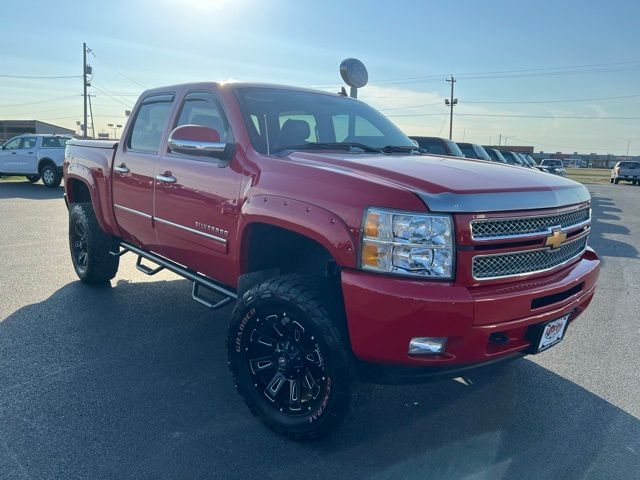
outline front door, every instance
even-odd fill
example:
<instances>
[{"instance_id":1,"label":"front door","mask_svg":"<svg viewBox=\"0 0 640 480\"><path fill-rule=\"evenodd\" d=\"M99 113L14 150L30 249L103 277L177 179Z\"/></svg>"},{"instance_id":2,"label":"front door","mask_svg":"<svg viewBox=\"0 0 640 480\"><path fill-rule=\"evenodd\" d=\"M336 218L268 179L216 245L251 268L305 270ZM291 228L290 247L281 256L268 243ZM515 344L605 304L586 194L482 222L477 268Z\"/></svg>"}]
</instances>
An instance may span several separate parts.
<instances>
[{"instance_id":1,"label":"front door","mask_svg":"<svg viewBox=\"0 0 640 480\"><path fill-rule=\"evenodd\" d=\"M149 250L157 251L157 239L153 224L153 198L157 163L160 147L173 104L174 93L167 94L153 94L145 98L138 108L130 128L118 147L113 167L112 178L114 213L123 239Z\"/></svg>"},{"instance_id":2,"label":"front door","mask_svg":"<svg viewBox=\"0 0 640 480\"><path fill-rule=\"evenodd\" d=\"M165 150L160 156L157 169L158 177L155 188L155 223L162 254L168 258L229 285L235 281L229 258L230 248L236 247L235 237L238 218L238 202L242 171L236 160L224 167L220 167L217 158L196 157L169 152ZM195 91L187 94L176 114L172 128L187 124L205 126L218 131L221 142L233 142L233 136L224 111L216 95L210 92Z\"/></svg>"},{"instance_id":3,"label":"front door","mask_svg":"<svg viewBox=\"0 0 640 480\"><path fill-rule=\"evenodd\" d=\"M26 170L26 166L30 151L33 158L35 150L36 137L18 137L11 140L5 144L1 152L0 159L0 172L5 173L37 173L34 171Z\"/></svg>"}]
</instances>

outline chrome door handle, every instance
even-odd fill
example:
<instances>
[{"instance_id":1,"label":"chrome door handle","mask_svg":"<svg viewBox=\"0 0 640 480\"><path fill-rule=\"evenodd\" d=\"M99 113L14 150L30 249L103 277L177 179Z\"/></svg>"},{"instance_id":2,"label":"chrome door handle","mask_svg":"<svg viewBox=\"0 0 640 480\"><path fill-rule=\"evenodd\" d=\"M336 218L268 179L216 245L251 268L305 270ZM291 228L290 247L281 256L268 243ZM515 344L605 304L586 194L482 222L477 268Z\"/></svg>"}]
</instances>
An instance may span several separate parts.
<instances>
[{"instance_id":1,"label":"chrome door handle","mask_svg":"<svg viewBox=\"0 0 640 480\"><path fill-rule=\"evenodd\" d=\"M130 170L128 169L124 163L122 164L114 167L114 170L119 173L124 174L129 173Z\"/></svg>"},{"instance_id":2,"label":"chrome door handle","mask_svg":"<svg viewBox=\"0 0 640 480\"><path fill-rule=\"evenodd\" d=\"M178 180L176 178L170 175L159 174L155 177L158 181L162 182L167 183L174 183Z\"/></svg>"}]
</instances>

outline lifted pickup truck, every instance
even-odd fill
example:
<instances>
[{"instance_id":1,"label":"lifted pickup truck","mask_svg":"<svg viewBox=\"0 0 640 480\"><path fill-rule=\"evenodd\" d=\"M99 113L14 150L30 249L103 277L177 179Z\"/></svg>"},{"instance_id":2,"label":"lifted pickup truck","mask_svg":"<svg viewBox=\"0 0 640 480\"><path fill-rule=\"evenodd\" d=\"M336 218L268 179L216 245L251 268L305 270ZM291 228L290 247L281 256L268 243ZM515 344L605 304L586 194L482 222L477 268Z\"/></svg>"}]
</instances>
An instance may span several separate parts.
<instances>
[{"instance_id":1,"label":"lifted pickup truck","mask_svg":"<svg viewBox=\"0 0 640 480\"><path fill-rule=\"evenodd\" d=\"M137 103L120 142L72 140L67 146L64 173L69 215L69 242L74 269L84 283L104 283L115 277L121 254L135 253L139 269L150 276L165 268L193 281L192 298L213 309L235 301L227 338L228 362L237 389L253 413L273 429L298 440L330 432L344 418L362 381L397 383L457 377L484 370L489 377L500 364L554 347L594 296L600 261L587 242L590 229L590 197L583 185L561 178L508 165L424 154L388 119L361 101L341 95L296 88L244 83L197 83L145 91Z\"/></svg>"},{"instance_id":2,"label":"lifted pickup truck","mask_svg":"<svg viewBox=\"0 0 640 480\"><path fill-rule=\"evenodd\" d=\"M26 134L9 139L0 149L0 175L25 176L33 184L41 178L45 186L53 188L60 185L62 178L62 169L66 142L72 137L49 134Z\"/></svg>"}]
</instances>

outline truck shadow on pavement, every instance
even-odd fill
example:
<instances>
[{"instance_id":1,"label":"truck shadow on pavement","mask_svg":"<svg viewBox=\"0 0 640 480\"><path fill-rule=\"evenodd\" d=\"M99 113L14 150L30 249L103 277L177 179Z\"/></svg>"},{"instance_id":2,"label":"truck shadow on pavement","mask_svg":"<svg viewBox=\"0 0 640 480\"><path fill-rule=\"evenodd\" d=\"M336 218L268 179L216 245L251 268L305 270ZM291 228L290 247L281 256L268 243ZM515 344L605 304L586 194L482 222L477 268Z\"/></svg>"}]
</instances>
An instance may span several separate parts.
<instances>
[{"instance_id":1,"label":"truck shadow on pavement","mask_svg":"<svg viewBox=\"0 0 640 480\"><path fill-rule=\"evenodd\" d=\"M601 255L619 257L634 258L638 258L638 250L631 244L605 237L604 235L632 235L630 229L622 224L621 214L623 213L621 209L617 207L612 199L592 193L592 228L589 239L589 245Z\"/></svg>"},{"instance_id":2,"label":"truck shadow on pavement","mask_svg":"<svg viewBox=\"0 0 640 480\"><path fill-rule=\"evenodd\" d=\"M73 281L44 301L20 308L0 324L0 478L192 478L370 478L634 478L640 470L640 420L570 381L526 359L516 362L508 373L486 386L473 386L454 381L416 386L374 387L370 401L352 413L344 427L334 436L311 443L296 443L271 432L253 418L235 392L226 366L225 335L230 308L212 313L188 300L189 284L184 280L135 283L120 280L112 287L92 288Z\"/></svg>"},{"instance_id":3,"label":"truck shadow on pavement","mask_svg":"<svg viewBox=\"0 0 640 480\"><path fill-rule=\"evenodd\" d=\"M63 200L64 191L62 187L52 188L48 188L40 182L32 184L25 179L24 181L18 180L12 181L0 180L0 199L4 199L19 198L39 200L54 199L58 199Z\"/></svg>"}]
</instances>

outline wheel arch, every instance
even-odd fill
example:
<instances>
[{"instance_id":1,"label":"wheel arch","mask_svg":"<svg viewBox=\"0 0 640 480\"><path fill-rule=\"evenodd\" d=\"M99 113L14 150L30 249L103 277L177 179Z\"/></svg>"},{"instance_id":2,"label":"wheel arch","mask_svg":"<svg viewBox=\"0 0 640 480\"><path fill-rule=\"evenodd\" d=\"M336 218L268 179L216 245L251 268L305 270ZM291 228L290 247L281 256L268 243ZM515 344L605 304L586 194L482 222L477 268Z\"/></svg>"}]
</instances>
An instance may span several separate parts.
<instances>
[{"instance_id":1,"label":"wheel arch","mask_svg":"<svg viewBox=\"0 0 640 480\"><path fill-rule=\"evenodd\" d=\"M355 268L357 260L357 251L354 240L348 228L340 218L325 209L296 200L265 195L258 195L247 200L243 206L238 238L239 238L240 273L244 274L267 268L276 268L278 263L284 262L288 268L292 259L294 263L311 258L303 253L308 250L330 261L335 262L336 266ZM258 247L262 252L263 259L256 258Z\"/></svg>"},{"instance_id":2,"label":"wheel arch","mask_svg":"<svg viewBox=\"0 0 640 480\"><path fill-rule=\"evenodd\" d=\"M58 168L54 160L49 157L43 157L38 159L38 164L37 168L38 174L42 175L42 170L45 165L49 163L50 164L55 168Z\"/></svg>"}]
</instances>

